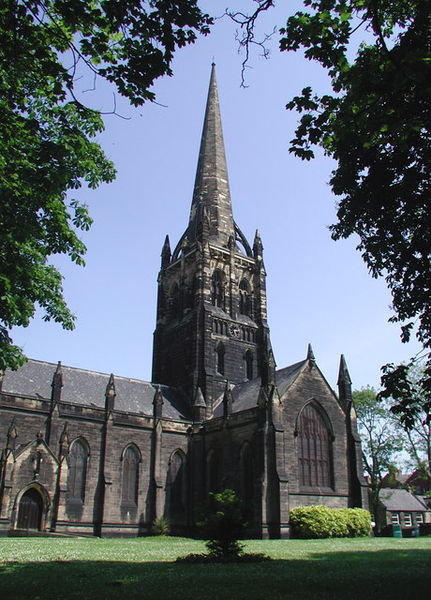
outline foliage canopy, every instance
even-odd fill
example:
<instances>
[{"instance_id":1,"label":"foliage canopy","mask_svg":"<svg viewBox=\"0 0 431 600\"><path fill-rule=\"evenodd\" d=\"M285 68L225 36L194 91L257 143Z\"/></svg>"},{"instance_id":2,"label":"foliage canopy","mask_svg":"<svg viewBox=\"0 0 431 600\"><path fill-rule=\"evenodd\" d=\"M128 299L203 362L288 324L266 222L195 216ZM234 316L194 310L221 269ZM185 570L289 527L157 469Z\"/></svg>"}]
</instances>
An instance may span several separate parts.
<instances>
[{"instance_id":1,"label":"foliage canopy","mask_svg":"<svg viewBox=\"0 0 431 600\"><path fill-rule=\"evenodd\" d=\"M304 8L288 18L285 26L280 29L280 51L303 51L306 58L318 62L328 73L333 93L320 95L307 86L286 105L302 114L289 151L306 161L314 157L313 147L319 146L338 163L329 183L338 199L338 221L330 228L334 239L346 238L355 233L359 238L358 248L372 275L384 277L392 294L393 322L401 323L401 341L408 341L414 330L428 358L421 382L424 390L423 407L429 416L431 407L431 236L429 213L431 180L431 6L428 0L303 0ZM406 426L411 426L417 410L407 376L409 366L385 365L382 382L386 388L382 396L396 399ZM240 43L246 48L246 59L250 44L257 44L254 29L257 15L275 4L272 0L256 0L258 6L253 14L230 13L245 33Z\"/></svg>"},{"instance_id":2,"label":"foliage canopy","mask_svg":"<svg viewBox=\"0 0 431 600\"><path fill-rule=\"evenodd\" d=\"M353 392L353 400L357 417L358 429L362 443L362 454L364 469L369 481L370 500L372 510L378 529L380 528L378 506L383 477L394 468L404 447L405 434L403 428L396 422L387 405L378 399L377 392L372 388L368 387Z\"/></svg>"},{"instance_id":3,"label":"foliage canopy","mask_svg":"<svg viewBox=\"0 0 431 600\"><path fill-rule=\"evenodd\" d=\"M86 106L77 99L76 88L79 68L90 69L96 79L102 78L109 82L135 106L156 99L150 85L161 75L171 75L171 62L176 49L193 42L198 34L208 34L211 19L200 11L195 0L46 0L13 0L0 2L0 28L2 39L0 50L0 198L0 371L9 366L15 369L24 359L19 348L14 346L9 334L11 326L27 326L38 304L44 311L44 318L61 323L64 328L73 329L74 318L64 301L61 274L49 261L51 255L64 254L81 266L86 248L77 234L90 228L91 222L86 206L69 195L84 183L92 189L115 178L115 168L93 138L104 128L101 113Z\"/></svg>"}]
</instances>

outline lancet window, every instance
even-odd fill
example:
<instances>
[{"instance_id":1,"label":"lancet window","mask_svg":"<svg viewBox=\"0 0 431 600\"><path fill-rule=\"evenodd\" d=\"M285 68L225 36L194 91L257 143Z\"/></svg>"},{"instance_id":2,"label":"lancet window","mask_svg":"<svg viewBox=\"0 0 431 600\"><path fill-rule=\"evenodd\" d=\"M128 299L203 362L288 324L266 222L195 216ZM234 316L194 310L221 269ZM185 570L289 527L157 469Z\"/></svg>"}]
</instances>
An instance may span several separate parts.
<instances>
[{"instance_id":1,"label":"lancet window","mask_svg":"<svg viewBox=\"0 0 431 600\"><path fill-rule=\"evenodd\" d=\"M219 374L224 375L225 373L225 348L223 343L219 342L217 345L216 350L216 359L217 363L216 367Z\"/></svg>"},{"instance_id":2,"label":"lancet window","mask_svg":"<svg viewBox=\"0 0 431 600\"><path fill-rule=\"evenodd\" d=\"M73 442L70 449L68 457L68 491L70 499L78 500L84 503L85 493L88 457L89 453L87 444L82 440L78 439Z\"/></svg>"},{"instance_id":3,"label":"lancet window","mask_svg":"<svg viewBox=\"0 0 431 600\"><path fill-rule=\"evenodd\" d=\"M239 286L239 313L244 315L251 316L251 304L250 287L248 282L246 279L242 279Z\"/></svg>"},{"instance_id":4,"label":"lancet window","mask_svg":"<svg viewBox=\"0 0 431 600\"><path fill-rule=\"evenodd\" d=\"M123 453L122 462L122 503L137 504L138 497L139 477L139 467L140 457L137 450L132 446L128 446Z\"/></svg>"},{"instance_id":5,"label":"lancet window","mask_svg":"<svg viewBox=\"0 0 431 600\"><path fill-rule=\"evenodd\" d=\"M220 270L215 270L212 277L212 304L220 308L224 309L224 289L223 276Z\"/></svg>"}]
</instances>

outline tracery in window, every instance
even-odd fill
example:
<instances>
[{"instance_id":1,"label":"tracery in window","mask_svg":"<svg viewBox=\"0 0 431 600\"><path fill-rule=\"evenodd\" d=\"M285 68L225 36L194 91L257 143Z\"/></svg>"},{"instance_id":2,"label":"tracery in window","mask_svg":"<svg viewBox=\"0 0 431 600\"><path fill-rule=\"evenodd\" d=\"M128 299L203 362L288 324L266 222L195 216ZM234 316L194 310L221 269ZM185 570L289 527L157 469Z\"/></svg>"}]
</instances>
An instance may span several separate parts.
<instances>
[{"instance_id":1,"label":"tracery in window","mask_svg":"<svg viewBox=\"0 0 431 600\"><path fill-rule=\"evenodd\" d=\"M128 446L125 450L122 457L122 502L124 503L137 504L139 483L139 467L140 457L137 449L133 446Z\"/></svg>"},{"instance_id":2,"label":"tracery in window","mask_svg":"<svg viewBox=\"0 0 431 600\"><path fill-rule=\"evenodd\" d=\"M331 436L324 419L320 412L310 402L302 411L299 418L297 432L298 436L297 440L299 475L300 485L304 487L332 487L332 467L331 444Z\"/></svg>"},{"instance_id":3,"label":"tracery in window","mask_svg":"<svg viewBox=\"0 0 431 600\"><path fill-rule=\"evenodd\" d=\"M85 493L88 456L89 453L87 444L82 439L77 439L72 443L67 460L68 464L68 482L67 482L69 498L74 500L78 500L84 503Z\"/></svg>"}]
</instances>

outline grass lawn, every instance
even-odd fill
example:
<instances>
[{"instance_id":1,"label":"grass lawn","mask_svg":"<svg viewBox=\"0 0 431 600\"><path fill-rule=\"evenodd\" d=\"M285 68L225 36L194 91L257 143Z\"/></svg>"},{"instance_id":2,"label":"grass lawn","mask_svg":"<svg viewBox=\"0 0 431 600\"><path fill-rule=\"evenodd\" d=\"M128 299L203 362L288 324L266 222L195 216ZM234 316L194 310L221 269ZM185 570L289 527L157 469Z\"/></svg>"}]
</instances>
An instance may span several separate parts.
<instances>
[{"instance_id":1,"label":"grass lawn","mask_svg":"<svg viewBox=\"0 0 431 600\"><path fill-rule=\"evenodd\" d=\"M177 556L205 550L203 542L180 538L154 538L126 539L128 540L53 538L0 538L0 598L15 600L111 600L166 600L275 600L291 598L295 600L356 600L386 600L428 598L431 588L431 538L405 539L380 538L374 539L298 540L246 541L246 550L250 552L263 552L274 558L271 562L231 565L213 564L176 564L172 562Z\"/></svg>"}]
</instances>

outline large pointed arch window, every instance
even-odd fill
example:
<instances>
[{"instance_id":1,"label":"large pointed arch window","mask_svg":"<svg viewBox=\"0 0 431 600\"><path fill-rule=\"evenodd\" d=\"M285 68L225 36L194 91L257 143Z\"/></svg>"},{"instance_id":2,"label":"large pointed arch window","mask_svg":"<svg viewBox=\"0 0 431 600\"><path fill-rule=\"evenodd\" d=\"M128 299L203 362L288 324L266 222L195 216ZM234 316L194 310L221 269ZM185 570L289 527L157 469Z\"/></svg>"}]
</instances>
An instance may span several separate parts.
<instances>
[{"instance_id":1,"label":"large pointed arch window","mask_svg":"<svg viewBox=\"0 0 431 600\"><path fill-rule=\"evenodd\" d=\"M300 486L308 488L330 488L333 486L332 467L332 436L327 425L327 421L324 417L321 411L316 408L312 403L308 403L302 411L299 417L297 431L297 443L299 476Z\"/></svg>"},{"instance_id":2,"label":"large pointed arch window","mask_svg":"<svg viewBox=\"0 0 431 600\"><path fill-rule=\"evenodd\" d=\"M131 445L126 448L122 457L122 504L130 504L137 505L139 481L139 467L140 457L137 449Z\"/></svg>"},{"instance_id":3,"label":"large pointed arch window","mask_svg":"<svg viewBox=\"0 0 431 600\"><path fill-rule=\"evenodd\" d=\"M223 276L221 270L215 270L212 277L212 304L217 307L224 309L224 289Z\"/></svg>"},{"instance_id":4,"label":"large pointed arch window","mask_svg":"<svg viewBox=\"0 0 431 600\"><path fill-rule=\"evenodd\" d=\"M68 457L68 490L69 498L83 503L85 499L85 493L87 469L88 457L89 453L87 443L80 439L76 439L71 446Z\"/></svg>"}]
</instances>

